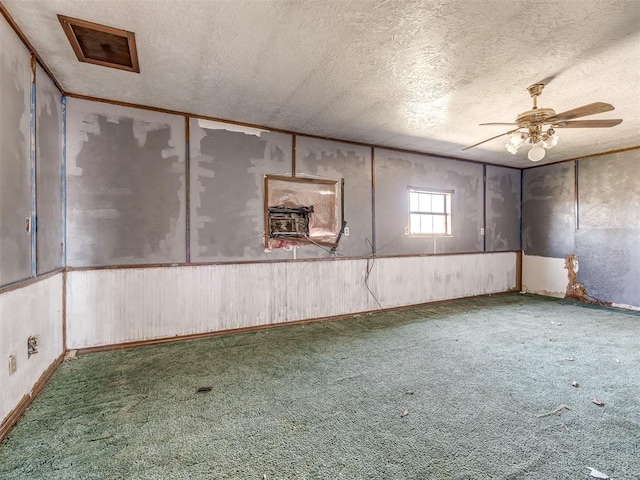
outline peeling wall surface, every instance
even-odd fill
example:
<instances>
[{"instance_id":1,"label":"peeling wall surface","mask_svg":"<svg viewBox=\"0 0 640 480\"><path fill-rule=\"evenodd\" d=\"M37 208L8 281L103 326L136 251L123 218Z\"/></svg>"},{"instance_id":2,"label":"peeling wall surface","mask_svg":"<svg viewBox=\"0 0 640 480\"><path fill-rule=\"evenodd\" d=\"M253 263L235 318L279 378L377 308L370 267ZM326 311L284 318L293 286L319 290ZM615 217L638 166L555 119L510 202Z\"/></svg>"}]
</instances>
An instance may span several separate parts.
<instances>
[{"instance_id":1,"label":"peeling wall surface","mask_svg":"<svg viewBox=\"0 0 640 480\"><path fill-rule=\"evenodd\" d=\"M513 251L521 249L519 228L521 211L521 170L487 165L486 176L486 251Z\"/></svg>"},{"instance_id":2,"label":"peeling wall surface","mask_svg":"<svg viewBox=\"0 0 640 480\"><path fill-rule=\"evenodd\" d=\"M0 294L0 356L2 363L0 370L0 422L13 410L24 395L29 393L38 379L63 351L62 336L62 273L16 290ZM32 335L39 336L39 353L28 357L27 352L27 338ZM9 355L15 355L17 370L11 376L7 367Z\"/></svg>"},{"instance_id":3,"label":"peeling wall surface","mask_svg":"<svg viewBox=\"0 0 640 480\"><path fill-rule=\"evenodd\" d=\"M69 266L115 265L185 262L186 257L185 146L185 117L70 98L67 104L67 136L66 151L67 195L67 262Z\"/></svg>"},{"instance_id":4,"label":"peeling wall surface","mask_svg":"<svg viewBox=\"0 0 640 480\"><path fill-rule=\"evenodd\" d=\"M578 281L583 284L589 297L596 300L636 306L640 307L640 176L637 171L640 166L640 149L580 160L578 170L579 192L579 228L576 232L576 254L579 262Z\"/></svg>"},{"instance_id":5,"label":"peeling wall surface","mask_svg":"<svg viewBox=\"0 0 640 480\"><path fill-rule=\"evenodd\" d=\"M37 274L45 273L63 267L62 188L62 119L61 94L39 64L36 71L36 151L37 231Z\"/></svg>"},{"instance_id":6,"label":"peeling wall surface","mask_svg":"<svg viewBox=\"0 0 640 480\"><path fill-rule=\"evenodd\" d=\"M353 313L378 309L378 305L365 284L365 272L371 268L368 285L384 308L500 292L516 288L516 254L512 252L499 253L407 258L382 258L374 260L356 259L316 262L312 261L152 268L142 269L113 269L73 271L67 275L67 336L69 348L79 348L223 330Z\"/></svg>"},{"instance_id":7,"label":"peeling wall surface","mask_svg":"<svg viewBox=\"0 0 640 480\"><path fill-rule=\"evenodd\" d=\"M523 211L525 256L552 257L560 264L567 255L576 255L578 260L577 281L584 287L587 300L640 307L640 280L638 274L640 270L640 177L637 173L640 162L640 148L623 152L597 156L578 160L577 197L575 197L575 162L570 162L525 170L523 174L524 184L524 206ZM522 275L538 286L531 292L559 291L558 282L563 281L566 289L568 280L566 271L561 275L556 267L551 278L539 268L533 273L525 262ZM578 226L576 230L576 212Z\"/></svg>"},{"instance_id":8,"label":"peeling wall surface","mask_svg":"<svg viewBox=\"0 0 640 480\"><path fill-rule=\"evenodd\" d=\"M31 275L31 236L25 228L25 219L30 217L32 212L31 195L30 118L31 92L31 56L8 24L0 16L0 214L0 286L24 279Z\"/></svg>"},{"instance_id":9,"label":"peeling wall surface","mask_svg":"<svg viewBox=\"0 0 640 480\"><path fill-rule=\"evenodd\" d=\"M191 230L191 262L216 262L291 258L291 253L280 249L265 253L264 238L264 175L269 174L292 174L292 136L285 134L190 118Z\"/></svg>"},{"instance_id":10,"label":"peeling wall surface","mask_svg":"<svg viewBox=\"0 0 640 480\"><path fill-rule=\"evenodd\" d=\"M339 181L344 177L344 200L345 218L350 235L341 237L337 252L342 255L351 256L361 256L371 254L372 230L372 222L371 147L357 146L301 136L296 136L296 175L326 178ZM315 246L311 245L302 247L298 251L298 258L328 257L330 253Z\"/></svg>"},{"instance_id":11,"label":"peeling wall surface","mask_svg":"<svg viewBox=\"0 0 640 480\"><path fill-rule=\"evenodd\" d=\"M575 171L574 162L567 162L556 164L523 170L523 250L529 255L558 258L562 258L573 253L575 246Z\"/></svg>"},{"instance_id":12,"label":"peeling wall surface","mask_svg":"<svg viewBox=\"0 0 640 480\"><path fill-rule=\"evenodd\" d=\"M411 154L375 149L375 212L378 253L386 255L395 254L449 253L458 252L476 252L483 251L483 242L481 231L483 224L483 166L479 164L435 158L424 155ZM411 237L404 234L408 223L408 186L430 189L452 190L452 236L427 236Z\"/></svg>"}]
</instances>

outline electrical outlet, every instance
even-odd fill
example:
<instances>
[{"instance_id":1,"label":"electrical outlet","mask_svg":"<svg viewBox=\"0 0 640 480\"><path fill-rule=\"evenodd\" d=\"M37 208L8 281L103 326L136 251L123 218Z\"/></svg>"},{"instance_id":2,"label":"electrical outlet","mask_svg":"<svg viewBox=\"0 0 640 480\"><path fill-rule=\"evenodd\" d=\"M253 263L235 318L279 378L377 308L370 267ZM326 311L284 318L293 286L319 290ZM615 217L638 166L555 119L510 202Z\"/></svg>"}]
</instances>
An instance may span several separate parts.
<instances>
[{"instance_id":1,"label":"electrical outlet","mask_svg":"<svg viewBox=\"0 0 640 480\"><path fill-rule=\"evenodd\" d=\"M9 374L11 375L15 373L17 369L17 365L16 356L14 355L10 355L9 358Z\"/></svg>"},{"instance_id":2,"label":"electrical outlet","mask_svg":"<svg viewBox=\"0 0 640 480\"><path fill-rule=\"evenodd\" d=\"M344 230L344 236L347 237L348 237L350 232L349 227L345 227Z\"/></svg>"},{"instance_id":3,"label":"electrical outlet","mask_svg":"<svg viewBox=\"0 0 640 480\"><path fill-rule=\"evenodd\" d=\"M480 230L481 235L484 236L485 234L485 229L483 226Z\"/></svg>"},{"instance_id":4,"label":"electrical outlet","mask_svg":"<svg viewBox=\"0 0 640 480\"><path fill-rule=\"evenodd\" d=\"M33 355L38 353L39 341L39 340L37 336L30 336L27 340L27 348L28 358L29 358Z\"/></svg>"}]
</instances>

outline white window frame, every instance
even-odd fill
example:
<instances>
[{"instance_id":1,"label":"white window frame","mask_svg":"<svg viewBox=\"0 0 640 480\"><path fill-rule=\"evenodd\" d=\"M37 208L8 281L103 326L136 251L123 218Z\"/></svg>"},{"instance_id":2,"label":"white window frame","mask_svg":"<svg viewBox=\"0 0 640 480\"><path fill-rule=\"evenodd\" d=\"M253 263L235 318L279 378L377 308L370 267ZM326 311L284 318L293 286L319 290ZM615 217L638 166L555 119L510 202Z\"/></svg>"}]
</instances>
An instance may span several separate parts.
<instances>
[{"instance_id":1,"label":"white window frame","mask_svg":"<svg viewBox=\"0 0 640 480\"><path fill-rule=\"evenodd\" d=\"M447 190L428 188L408 186L408 192L407 196L408 200L407 233L409 236L422 237L448 237L453 236L452 225L452 202L453 190ZM445 232L436 232L414 231L412 228L412 217L419 214L422 217L430 217L433 223L433 217L445 217ZM443 209L433 210L432 205L432 198L429 198L429 209L412 209L412 194L420 194L432 196L433 195L442 196L444 200L443 205Z\"/></svg>"}]
</instances>

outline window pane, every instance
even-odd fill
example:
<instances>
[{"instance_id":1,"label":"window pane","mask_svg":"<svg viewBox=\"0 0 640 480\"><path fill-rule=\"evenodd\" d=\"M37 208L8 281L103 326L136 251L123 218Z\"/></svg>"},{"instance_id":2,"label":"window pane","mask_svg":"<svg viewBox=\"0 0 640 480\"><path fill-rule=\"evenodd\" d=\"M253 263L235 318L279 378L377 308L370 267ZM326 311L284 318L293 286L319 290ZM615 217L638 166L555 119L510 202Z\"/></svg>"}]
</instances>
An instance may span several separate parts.
<instances>
[{"instance_id":1,"label":"window pane","mask_svg":"<svg viewBox=\"0 0 640 480\"><path fill-rule=\"evenodd\" d=\"M421 215L417 214L411 214L410 217L410 233L419 234L417 233L422 233L420 227L421 224L420 219Z\"/></svg>"},{"instance_id":2,"label":"window pane","mask_svg":"<svg viewBox=\"0 0 640 480\"><path fill-rule=\"evenodd\" d=\"M433 219L433 233L443 234L447 234L446 225L446 216L442 215L438 216L434 216Z\"/></svg>"},{"instance_id":3,"label":"window pane","mask_svg":"<svg viewBox=\"0 0 640 480\"><path fill-rule=\"evenodd\" d=\"M432 212L437 213L445 213L445 195L435 194L433 195L432 196Z\"/></svg>"},{"instance_id":4,"label":"window pane","mask_svg":"<svg viewBox=\"0 0 640 480\"><path fill-rule=\"evenodd\" d=\"M410 211L418 211L419 209L419 196L418 192L410 191Z\"/></svg>"},{"instance_id":5,"label":"window pane","mask_svg":"<svg viewBox=\"0 0 640 480\"><path fill-rule=\"evenodd\" d=\"M421 193L420 196L420 211L423 212L430 212L431 210L431 195L426 193Z\"/></svg>"}]
</instances>

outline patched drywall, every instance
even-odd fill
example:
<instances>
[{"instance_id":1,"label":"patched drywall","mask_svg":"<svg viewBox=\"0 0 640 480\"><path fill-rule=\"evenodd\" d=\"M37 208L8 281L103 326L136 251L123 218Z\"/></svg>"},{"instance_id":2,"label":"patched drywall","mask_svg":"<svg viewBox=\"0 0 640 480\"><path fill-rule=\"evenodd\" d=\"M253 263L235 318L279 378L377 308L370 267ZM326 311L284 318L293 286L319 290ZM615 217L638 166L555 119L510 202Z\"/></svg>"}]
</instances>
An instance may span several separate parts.
<instances>
[{"instance_id":1,"label":"patched drywall","mask_svg":"<svg viewBox=\"0 0 640 480\"><path fill-rule=\"evenodd\" d=\"M486 170L486 251L490 252L499 251L509 251L520 250L521 181L521 170L487 165Z\"/></svg>"},{"instance_id":2,"label":"patched drywall","mask_svg":"<svg viewBox=\"0 0 640 480\"><path fill-rule=\"evenodd\" d=\"M522 278L522 291L529 293L551 296L561 298L565 297L569 280L564 258L553 258L527 255L523 255Z\"/></svg>"},{"instance_id":3,"label":"patched drywall","mask_svg":"<svg viewBox=\"0 0 640 480\"><path fill-rule=\"evenodd\" d=\"M36 179L37 203L36 207L37 219L37 273L41 274L63 266L62 169L62 117L61 94L39 64L36 71Z\"/></svg>"},{"instance_id":4,"label":"patched drywall","mask_svg":"<svg viewBox=\"0 0 640 480\"><path fill-rule=\"evenodd\" d=\"M371 148L306 137L296 136L296 176L306 176L326 178L338 181L344 179L344 218L349 229L349 235L341 237L337 251L339 255L355 256L372 254L372 211ZM325 257L333 254L312 244L298 249L298 258Z\"/></svg>"},{"instance_id":5,"label":"patched drywall","mask_svg":"<svg viewBox=\"0 0 640 480\"><path fill-rule=\"evenodd\" d=\"M375 149L375 199L376 243L378 254L415 254L434 253L475 252L484 250L481 232L483 225L483 166L479 164L438 158L427 156ZM452 190L452 236L409 236L404 233L408 223L408 186L430 189Z\"/></svg>"},{"instance_id":6,"label":"patched drywall","mask_svg":"<svg viewBox=\"0 0 640 480\"><path fill-rule=\"evenodd\" d=\"M212 262L278 259L290 258L292 253L279 249L265 253L264 238L264 175L269 174L290 174L292 169L292 136L284 134L200 120L193 117L190 121L190 156L191 196L190 203L191 229L191 262Z\"/></svg>"},{"instance_id":7,"label":"patched drywall","mask_svg":"<svg viewBox=\"0 0 640 480\"><path fill-rule=\"evenodd\" d=\"M576 243L575 252L579 259L580 265L578 279L584 286L590 298L597 301L640 306L640 176L638 170L640 163L640 149L580 160L578 167L579 195L579 229L576 233Z\"/></svg>"},{"instance_id":8,"label":"patched drywall","mask_svg":"<svg viewBox=\"0 0 640 480\"><path fill-rule=\"evenodd\" d=\"M573 161L564 163L544 166L523 170L523 250L529 255L546 257L563 258L567 255L573 254L575 249L575 167Z\"/></svg>"},{"instance_id":9,"label":"patched drywall","mask_svg":"<svg viewBox=\"0 0 640 480\"><path fill-rule=\"evenodd\" d=\"M25 219L31 217L32 208L31 201L30 115L31 95L31 56L5 20L0 15L0 203L0 286L24 279L31 275L31 236L25 228Z\"/></svg>"},{"instance_id":10,"label":"patched drywall","mask_svg":"<svg viewBox=\"0 0 640 480\"><path fill-rule=\"evenodd\" d=\"M70 98L67 103L66 146L67 202L67 264L72 266L165 263L184 262L186 258L185 145L185 117Z\"/></svg>"}]
</instances>

